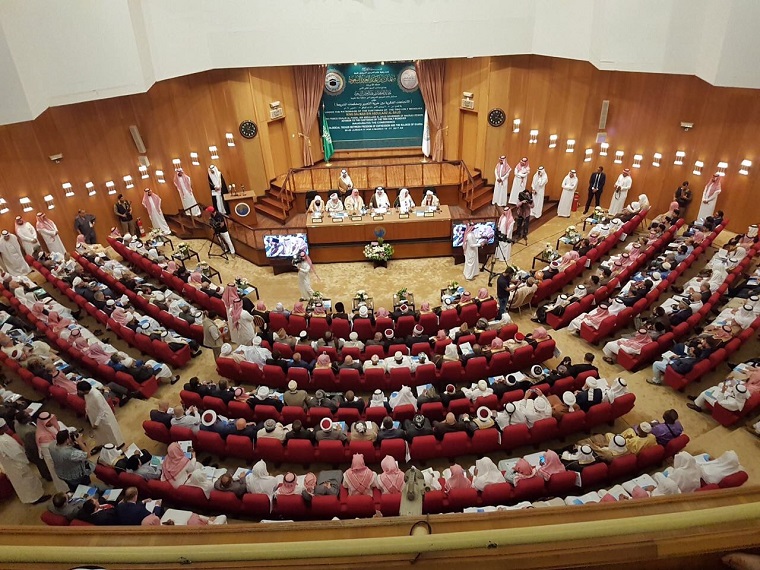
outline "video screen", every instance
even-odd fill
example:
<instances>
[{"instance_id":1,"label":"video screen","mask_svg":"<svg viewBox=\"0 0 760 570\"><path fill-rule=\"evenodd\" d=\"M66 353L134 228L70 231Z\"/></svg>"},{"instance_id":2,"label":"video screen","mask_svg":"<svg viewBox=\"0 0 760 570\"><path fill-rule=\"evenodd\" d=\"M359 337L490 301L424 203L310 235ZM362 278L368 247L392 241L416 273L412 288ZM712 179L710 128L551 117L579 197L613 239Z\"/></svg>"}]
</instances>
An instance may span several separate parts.
<instances>
[{"instance_id":1,"label":"video screen","mask_svg":"<svg viewBox=\"0 0 760 570\"><path fill-rule=\"evenodd\" d=\"M489 244L493 244L495 240L496 228L496 221L490 221L488 222L484 222L476 223L473 231L478 240L484 240ZM453 227L452 243L453 247L461 247L463 244L463 238L466 227L466 224L455 224Z\"/></svg>"},{"instance_id":2,"label":"video screen","mask_svg":"<svg viewBox=\"0 0 760 570\"><path fill-rule=\"evenodd\" d=\"M265 255L267 258L280 257L292 257L298 252L302 251L309 252L308 247L307 237L305 233L297 233L299 234L276 235L268 235L264 236Z\"/></svg>"}]
</instances>

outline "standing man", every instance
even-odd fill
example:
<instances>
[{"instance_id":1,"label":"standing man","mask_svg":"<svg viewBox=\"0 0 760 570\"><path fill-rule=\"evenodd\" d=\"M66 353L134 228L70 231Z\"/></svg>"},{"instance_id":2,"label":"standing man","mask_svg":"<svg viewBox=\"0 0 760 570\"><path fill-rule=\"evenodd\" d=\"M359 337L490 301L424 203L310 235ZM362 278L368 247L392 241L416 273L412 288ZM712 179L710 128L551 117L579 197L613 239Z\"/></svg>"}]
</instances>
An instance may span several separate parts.
<instances>
[{"instance_id":1,"label":"standing man","mask_svg":"<svg viewBox=\"0 0 760 570\"><path fill-rule=\"evenodd\" d=\"M530 218L533 207L533 195L531 191L526 188L519 193L518 198L519 201L517 207L517 231L515 241L519 241L520 239L524 239L527 246L527 240Z\"/></svg>"},{"instance_id":2,"label":"standing man","mask_svg":"<svg viewBox=\"0 0 760 570\"><path fill-rule=\"evenodd\" d=\"M86 381L79 381L77 384L77 391L84 397L86 409L86 414L89 422L93 428L97 445L101 446L107 443L111 443L118 447L125 443L119 425L111 408L102 393L98 389L93 390L91 384Z\"/></svg>"},{"instance_id":3,"label":"standing man","mask_svg":"<svg viewBox=\"0 0 760 570\"><path fill-rule=\"evenodd\" d=\"M179 193L183 209L186 214L194 216L199 216L201 213L200 208L194 195L190 177L185 174L181 167L175 171L174 183Z\"/></svg>"},{"instance_id":4,"label":"standing man","mask_svg":"<svg viewBox=\"0 0 760 570\"><path fill-rule=\"evenodd\" d=\"M208 167L208 179L212 197L213 204L217 210L223 214L227 214L224 197L228 192L227 184L220 170L213 164Z\"/></svg>"},{"instance_id":5,"label":"standing man","mask_svg":"<svg viewBox=\"0 0 760 570\"><path fill-rule=\"evenodd\" d=\"M36 229L42 236L50 253L56 252L62 254L66 254L66 249L61 240L58 230L57 225L42 212L37 212L37 218Z\"/></svg>"},{"instance_id":6,"label":"standing man","mask_svg":"<svg viewBox=\"0 0 760 570\"><path fill-rule=\"evenodd\" d=\"M686 220L686 212L693 198L692 192L689 186L689 181L684 181L675 192L674 199L679 205L680 217Z\"/></svg>"},{"instance_id":7,"label":"standing man","mask_svg":"<svg viewBox=\"0 0 760 570\"><path fill-rule=\"evenodd\" d=\"M162 211L161 204L161 197L157 194L153 193L150 188L145 189L142 204L146 209L150 218L153 228L158 230L165 235L170 235L171 231Z\"/></svg>"},{"instance_id":8,"label":"standing man","mask_svg":"<svg viewBox=\"0 0 760 570\"><path fill-rule=\"evenodd\" d=\"M615 183L613 195L609 209L609 213L611 216L615 216L623 211L627 197L627 194L632 185L632 179L630 175L630 169L626 168L619 176Z\"/></svg>"},{"instance_id":9,"label":"standing man","mask_svg":"<svg viewBox=\"0 0 760 570\"><path fill-rule=\"evenodd\" d=\"M717 199L722 190L721 185L721 178L719 174L715 173L705 187L703 193L699 211L696 219L705 219L714 214Z\"/></svg>"},{"instance_id":10,"label":"standing man","mask_svg":"<svg viewBox=\"0 0 760 570\"><path fill-rule=\"evenodd\" d=\"M497 260L508 262L511 257L511 249L514 226L515 226L515 220L512 214L512 206L501 208L502 212L497 222L497 242L496 249L494 254Z\"/></svg>"},{"instance_id":11,"label":"standing man","mask_svg":"<svg viewBox=\"0 0 760 570\"><path fill-rule=\"evenodd\" d=\"M234 256L236 253L235 249L230 237L226 220L223 214L215 210L214 206L208 206L206 210L210 215L210 219L209 221L216 235L218 235L226 246L227 251Z\"/></svg>"},{"instance_id":12,"label":"standing man","mask_svg":"<svg viewBox=\"0 0 760 570\"><path fill-rule=\"evenodd\" d=\"M495 168L495 174L494 193L492 203L502 207L506 206L508 195L508 176L512 169L510 165L507 163L506 156L502 155L499 160Z\"/></svg>"},{"instance_id":13,"label":"standing man","mask_svg":"<svg viewBox=\"0 0 760 570\"><path fill-rule=\"evenodd\" d=\"M588 197L583 214L586 215L588 212L593 199L595 202L595 206L600 206L600 200L606 181L606 176L603 171L603 167L599 166L596 172L591 175L589 183L588 193Z\"/></svg>"},{"instance_id":14,"label":"standing man","mask_svg":"<svg viewBox=\"0 0 760 570\"><path fill-rule=\"evenodd\" d=\"M70 491L74 492L80 484L90 486L92 467L88 460L89 448L78 432L75 436L67 430L62 430L57 433L55 445L50 447L50 453L53 461L55 473L62 481L68 485Z\"/></svg>"},{"instance_id":15,"label":"standing man","mask_svg":"<svg viewBox=\"0 0 760 570\"><path fill-rule=\"evenodd\" d=\"M338 182L338 188L342 195L345 195L353 190L353 184L351 179L346 170L342 168Z\"/></svg>"},{"instance_id":16,"label":"standing man","mask_svg":"<svg viewBox=\"0 0 760 570\"><path fill-rule=\"evenodd\" d=\"M203 310L203 346L212 349L215 360L219 358L221 353L221 347L224 343L222 335L217 325L214 320L210 318L208 310Z\"/></svg>"},{"instance_id":17,"label":"standing man","mask_svg":"<svg viewBox=\"0 0 760 570\"><path fill-rule=\"evenodd\" d=\"M27 275L32 271L24 258L18 238L14 235L10 234L7 230L2 230L0 241L0 255L7 272L14 277Z\"/></svg>"},{"instance_id":18,"label":"standing man","mask_svg":"<svg viewBox=\"0 0 760 570\"><path fill-rule=\"evenodd\" d=\"M511 272L508 268L497 277L497 298L499 306L499 318L507 311L510 293Z\"/></svg>"},{"instance_id":19,"label":"standing man","mask_svg":"<svg viewBox=\"0 0 760 570\"><path fill-rule=\"evenodd\" d=\"M117 197L117 201L114 206L114 212L119 220L122 230L122 234L124 235L128 233L132 235L137 235L137 230L136 225L133 219L131 202L123 198L123 194L119 194Z\"/></svg>"},{"instance_id":20,"label":"standing man","mask_svg":"<svg viewBox=\"0 0 760 570\"><path fill-rule=\"evenodd\" d=\"M518 204L519 200L519 193L526 189L527 185L527 180L530 170L529 162L527 157L523 157L520 162L516 166L514 172L514 177L509 200L509 204Z\"/></svg>"},{"instance_id":21,"label":"standing man","mask_svg":"<svg viewBox=\"0 0 760 570\"><path fill-rule=\"evenodd\" d=\"M29 504L35 504L48 500L51 495L45 495L40 477L32 471L24 449L11 435L5 433L0 436L0 466L10 481L12 486L22 503Z\"/></svg>"},{"instance_id":22,"label":"standing man","mask_svg":"<svg viewBox=\"0 0 760 570\"><path fill-rule=\"evenodd\" d=\"M464 264L464 277L468 280L473 280L479 273L479 258L478 260L479 249L484 243L476 237L474 223L469 222L463 236L463 247L465 263Z\"/></svg>"},{"instance_id":23,"label":"standing man","mask_svg":"<svg viewBox=\"0 0 760 570\"><path fill-rule=\"evenodd\" d=\"M15 232L24 250L25 254L29 255L33 255L35 249L40 246L37 232L32 224L23 220L20 215L15 218Z\"/></svg>"},{"instance_id":24,"label":"standing man","mask_svg":"<svg viewBox=\"0 0 760 570\"><path fill-rule=\"evenodd\" d=\"M85 210L79 209L74 222L74 227L78 234L83 235L87 244L96 244L96 239L94 225L96 219L95 216L86 213Z\"/></svg>"},{"instance_id":25,"label":"standing man","mask_svg":"<svg viewBox=\"0 0 760 570\"><path fill-rule=\"evenodd\" d=\"M531 214L536 219L541 218L545 195L545 188L548 183L548 177L543 166L539 166L539 167L533 178L532 182L533 206Z\"/></svg>"},{"instance_id":26,"label":"standing man","mask_svg":"<svg viewBox=\"0 0 760 570\"><path fill-rule=\"evenodd\" d=\"M570 217L572 209L572 205L574 197L578 184L578 180L575 170L570 170L568 174L563 180L562 185L562 192L557 211L557 215L560 217Z\"/></svg>"}]
</instances>

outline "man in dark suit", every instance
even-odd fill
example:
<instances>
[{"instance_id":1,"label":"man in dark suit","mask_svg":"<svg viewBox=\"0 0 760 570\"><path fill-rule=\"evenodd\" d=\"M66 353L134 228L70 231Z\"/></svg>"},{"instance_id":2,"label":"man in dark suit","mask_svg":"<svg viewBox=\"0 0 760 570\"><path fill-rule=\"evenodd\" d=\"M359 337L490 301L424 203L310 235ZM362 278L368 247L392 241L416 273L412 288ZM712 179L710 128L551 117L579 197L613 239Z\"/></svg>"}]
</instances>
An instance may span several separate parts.
<instances>
[{"instance_id":1,"label":"man in dark suit","mask_svg":"<svg viewBox=\"0 0 760 570\"><path fill-rule=\"evenodd\" d=\"M165 425L169 428L171 427L171 420L174 416L173 412L172 414L168 413L169 405L167 401L160 401L156 410L150 410L150 420L161 423Z\"/></svg>"},{"instance_id":2,"label":"man in dark suit","mask_svg":"<svg viewBox=\"0 0 760 570\"><path fill-rule=\"evenodd\" d=\"M234 391L229 389L227 379L221 379L218 383L218 387L210 389L210 396L218 398L224 401L225 404L227 404L235 398Z\"/></svg>"},{"instance_id":3,"label":"man in dark suit","mask_svg":"<svg viewBox=\"0 0 760 570\"><path fill-rule=\"evenodd\" d=\"M583 372L592 371L598 371L597 367L593 365L594 358L593 354L589 352L584 355L584 362L581 364L572 365L568 366L566 371L567 375L574 377Z\"/></svg>"},{"instance_id":4,"label":"man in dark suit","mask_svg":"<svg viewBox=\"0 0 760 570\"><path fill-rule=\"evenodd\" d=\"M378 444L382 441L388 439L405 439L406 435L403 429L394 427L394 421L390 416L386 416L383 421L380 429L378 433L376 441Z\"/></svg>"},{"instance_id":5,"label":"man in dark suit","mask_svg":"<svg viewBox=\"0 0 760 570\"><path fill-rule=\"evenodd\" d=\"M116 517L119 525L130 525L139 526L144 519L151 514L145 507L144 502L138 502L138 489L135 487L130 487L125 490L124 498L115 508Z\"/></svg>"},{"instance_id":6,"label":"man in dark suit","mask_svg":"<svg viewBox=\"0 0 760 570\"><path fill-rule=\"evenodd\" d=\"M584 215L588 213L592 200L595 200L595 206L600 206L600 200L606 180L606 176L603 171L603 167L601 165L596 172L591 175L589 183L588 196L584 211Z\"/></svg>"}]
</instances>

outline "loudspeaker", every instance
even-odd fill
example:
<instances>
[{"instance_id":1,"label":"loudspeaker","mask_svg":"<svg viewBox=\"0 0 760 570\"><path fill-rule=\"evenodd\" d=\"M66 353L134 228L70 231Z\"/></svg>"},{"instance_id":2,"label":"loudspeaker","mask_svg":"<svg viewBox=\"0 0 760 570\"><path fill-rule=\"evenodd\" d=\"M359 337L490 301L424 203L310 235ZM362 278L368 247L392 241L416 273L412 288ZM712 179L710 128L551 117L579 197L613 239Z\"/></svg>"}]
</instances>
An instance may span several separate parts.
<instances>
[{"instance_id":1,"label":"loudspeaker","mask_svg":"<svg viewBox=\"0 0 760 570\"><path fill-rule=\"evenodd\" d=\"M146 148L137 126L133 125L129 127L129 129L135 145L139 153L143 154L146 153Z\"/></svg>"},{"instance_id":2,"label":"loudspeaker","mask_svg":"<svg viewBox=\"0 0 760 570\"><path fill-rule=\"evenodd\" d=\"M607 121L609 106L609 100L603 100L601 110L598 130L605 130Z\"/></svg>"}]
</instances>

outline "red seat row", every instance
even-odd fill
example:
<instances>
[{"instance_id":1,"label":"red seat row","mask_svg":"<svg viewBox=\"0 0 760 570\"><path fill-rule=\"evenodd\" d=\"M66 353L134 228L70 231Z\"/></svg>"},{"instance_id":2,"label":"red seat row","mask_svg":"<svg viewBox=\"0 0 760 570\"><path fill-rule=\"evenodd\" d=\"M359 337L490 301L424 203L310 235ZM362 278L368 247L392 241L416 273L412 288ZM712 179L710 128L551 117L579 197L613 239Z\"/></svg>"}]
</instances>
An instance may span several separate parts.
<instances>
[{"instance_id":1,"label":"red seat row","mask_svg":"<svg viewBox=\"0 0 760 570\"><path fill-rule=\"evenodd\" d=\"M100 364L69 343L64 340L44 323L35 317L26 306L20 303L11 292L0 285L0 293L7 298L18 311L23 316L48 338L49 344L56 347L59 351L66 354L69 361L78 363L85 367L103 383L114 382L126 388L131 392L137 391L147 398L152 396L158 390L158 382L154 375L142 383L137 383L132 376L123 372L118 372L109 366Z\"/></svg>"},{"instance_id":2,"label":"red seat row","mask_svg":"<svg viewBox=\"0 0 760 570\"><path fill-rule=\"evenodd\" d=\"M511 451L527 444L536 445L555 438L562 438L580 431L589 431L594 427L606 423L613 425L614 421L632 410L635 402L635 394L624 394L612 403L604 402L590 408L587 413L580 410L564 415L559 421L552 417L536 422L532 428L524 424L508 426L500 433L496 427L477 431L471 436L465 432L446 433L441 441L432 436L420 436L413 438L409 448L403 439L383 440L378 447L367 441L320 441L315 444L308 440L291 440L285 443L269 438L258 438L255 447L251 439L243 436L229 435L225 440L219 433L200 430L194 434L191 429L175 426L168 428L162 423L147 420L142 424L146 435L152 439L168 444L174 441L192 441L195 451L212 453L221 457L231 456L250 461L262 459L276 463L294 463L308 465L314 462L336 464L349 463L354 453L363 453L367 463L380 462L387 454L405 464L408 450L410 459L421 461L442 457L451 459L464 455L482 455L497 451Z\"/></svg>"},{"instance_id":3,"label":"red seat row","mask_svg":"<svg viewBox=\"0 0 760 570\"><path fill-rule=\"evenodd\" d=\"M669 286L673 284L704 252L726 225L722 224L715 229L703 242L699 244L685 260L677 265L660 284L643 298L638 301L631 307L627 308L617 315L610 316L603 321L598 329L594 329L583 323L580 332L582 338L593 344L597 344L602 339L613 334L617 331L630 325L635 317L651 306ZM633 275L642 264L638 264L637 268L624 272L625 280L621 275L621 281L626 280ZM691 321L699 322L709 309L700 310L699 320L695 316ZM642 263L649 262L647 258Z\"/></svg>"},{"instance_id":4,"label":"red seat row","mask_svg":"<svg viewBox=\"0 0 760 570\"><path fill-rule=\"evenodd\" d=\"M132 305L151 316L167 328L175 331L181 335L199 342L203 340L203 328L199 325L191 325L186 321L176 317L166 311L160 309L132 290L125 287L122 283L93 263L73 251L72 256L82 267L99 281L103 283L116 292L129 298Z\"/></svg>"},{"instance_id":5,"label":"red seat row","mask_svg":"<svg viewBox=\"0 0 760 570\"><path fill-rule=\"evenodd\" d=\"M227 404L220 398L209 396L202 397L194 392L183 390L179 394L184 407L194 406L201 410L210 409L225 417L234 419L243 418L249 421L261 422L271 418L286 425L298 420L308 427L316 426L322 418L327 417L350 424L363 419L381 423L387 413L384 407L367 407L362 415L356 408L341 408L333 415L328 408L314 407L306 412L303 408L295 406L284 406L279 413L274 406L258 405L253 409L246 403L233 400ZM451 412L458 416L465 413L473 414L479 407L485 406L493 410L500 410L506 403L521 400L524 396L524 391L519 389L506 392L499 399L495 394L478 398L473 402L467 398L452 400L446 408L441 402L427 403L420 407L419 412L432 421L443 420L447 412ZM560 397L565 391L581 389L589 377L598 375L596 371L580 373L576 379L570 376L558 380L550 387L547 382L534 386L545 394L554 394ZM411 404L396 406L391 415L394 420L402 422L413 417L417 413Z\"/></svg>"},{"instance_id":6,"label":"red seat row","mask_svg":"<svg viewBox=\"0 0 760 570\"><path fill-rule=\"evenodd\" d=\"M580 257L573 266L549 279L543 281L539 284L531 302L532 306L536 306L542 301L552 296L560 291L589 267L602 256L609 252L624 236L633 233L646 216L648 209L639 213L623 225L623 227L607 237L600 244L593 248L585 255Z\"/></svg>"},{"instance_id":7,"label":"red seat row","mask_svg":"<svg viewBox=\"0 0 760 570\"><path fill-rule=\"evenodd\" d=\"M140 333L136 333L131 329L121 325L110 319L106 313L98 309L79 295L64 281L53 276L51 272L30 256L27 256L27 261L44 276L52 284L78 305L102 324L107 325L118 336L130 345L160 361L168 364L176 368L183 366L191 359L191 350L187 345L177 352L171 350L167 343L157 340L152 340L147 336Z\"/></svg>"},{"instance_id":8,"label":"red seat row","mask_svg":"<svg viewBox=\"0 0 760 570\"><path fill-rule=\"evenodd\" d=\"M300 495L278 496L272 502L267 495L246 493L241 500L232 492L212 491L208 500L200 488L185 486L174 488L167 482L154 480L147 481L134 474L118 473L113 468L97 465L95 474L109 486L122 488L136 486L143 496L160 499L183 508L257 519L268 518L279 518L295 520L345 518L370 518L379 510L384 516L398 516L401 498L400 494L382 494L377 491L371 496L349 496L344 488L338 496L314 496L308 504ZM667 444L644 449L636 456L624 456L609 463L599 463L588 466L581 471L582 486L576 486L576 473L569 471L556 473L546 481L539 477L519 481L515 486L507 482L488 485L482 492L474 489L457 489L449 492L432 490L425 493L423 500L423 514L432 514L457 512L469 507L505 505L552 496L574 495L630 478L660 465L685 447L690 439L684 433ZM725 488L741 486L749 478L745 472L738 472L727 477L717 485L713 485L708 488ZM48 515L42 515L42 520L48 524L66 525L65 519Z\"/></svg>"}]
</instances>

